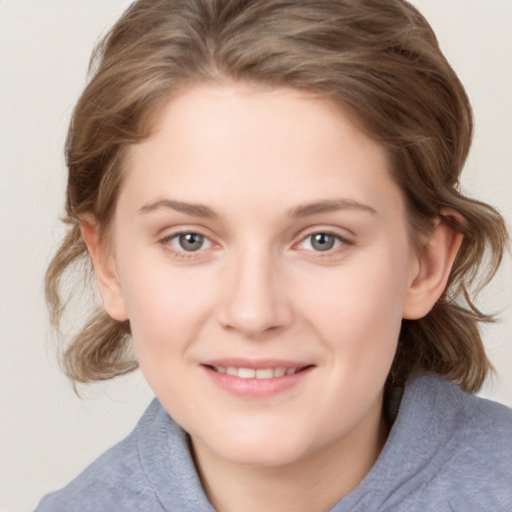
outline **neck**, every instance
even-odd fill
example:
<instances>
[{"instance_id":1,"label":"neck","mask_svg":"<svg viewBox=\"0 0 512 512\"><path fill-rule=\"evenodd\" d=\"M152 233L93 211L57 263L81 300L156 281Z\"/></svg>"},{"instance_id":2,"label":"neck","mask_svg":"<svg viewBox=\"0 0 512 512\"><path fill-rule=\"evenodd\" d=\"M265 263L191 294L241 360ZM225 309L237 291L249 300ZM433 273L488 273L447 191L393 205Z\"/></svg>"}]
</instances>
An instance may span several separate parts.
<instances>
[{"instance_id":1,"label":"neck","mask_svg":"<svg viewBox=\"0 0 512 512\"><path fill-rule=\"evenodd\" d=\"M220 512L254 512L264 510L271 512L318 512L328 510L357 486L369 471L377 459L387 437L388 431L380 413L375 419L359 426L335 446L330 445L288 465L267 467L234 464L215 455L199 442L193 440L194 453L200 476L206 493L215 508Z\"/></svg>"}]
</instances>

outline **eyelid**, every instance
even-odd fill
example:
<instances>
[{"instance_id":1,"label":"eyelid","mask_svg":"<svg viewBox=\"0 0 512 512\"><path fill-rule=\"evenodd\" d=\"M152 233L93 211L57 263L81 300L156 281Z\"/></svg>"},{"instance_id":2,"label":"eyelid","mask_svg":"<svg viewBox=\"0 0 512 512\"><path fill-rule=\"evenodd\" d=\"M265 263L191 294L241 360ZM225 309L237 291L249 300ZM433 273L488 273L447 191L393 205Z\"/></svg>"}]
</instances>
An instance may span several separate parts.
<instances>
[{"instance_id":1,"label":"eyelid","mask_svg":"<svg viewBox=\"0 0 512 512\"><path fill-rule=\"evenodd\" d=\"M206 249L213 247L213 242L207 237L199 233L193 232L184 232L182 233L177 233L166 238L167 242L176 250L179 252L190 253L199 252ZM175 239L179 239L182 235L196 235L200 237L206 243L207 247L202 247L195 251L189 251L183 250L176 246L172 243Z\"/></svg>"},{"instance_id":2,"label":"eyelid","mask_svg":"<svg viewBox=\"0 0 512 512\"><path fill-rule=\"evenodd\" d=\"M217 243L215 241L216 236L208 229L200 225L190 224L177 224L175 225L169 225L164 228L159 229L156 235L160 241L164 240L168 240L176 236L186 234L196 234L208 239L213 243Z\"/></svg>"},{"instance_id":3,"label":"eyelid","mask_svg":"<svg viewBox=\"0 0 512 512\"><path fill-rule=\"evenodd\" d=\"M323 234L332 236L341 243L334 247L325 251L316 251L313 249L303 249L321 256L329 256L343 248L349 246L354 245L355 241L349 237L342 234L334 228L330 227L329 228L320 226L318 227L314 226L302 231L298 238L299 238L298 242L293 244L293 248L296 248L300 246L309 238L317 234Z\"/></svg>"},{"instance_id":4,"label":"eyelid","mask_svg":"<svg viewBox=\"0 0 512 512\"><path fill-rule=\"evenodd\" d=\"M214 236L207 234L205 229L199 226L189 225L185 226L181 225L169 229L164 235L159 237L158 242L168 250L181 257L188 258L192 258L196 257L210 249L220 248L222 244L216 241ZM339 242L336 246L325 251L316 251L313 249L302 249L315 254L315 256L326 257L330 256L347 247L355 244L355 240L350 237L339 232L341 228L326 227L320 226L311 226L302 230L300 234L294 239L298 240L292 244L291 248L294 249L300 248L307 239L317 234L323 234L332 236ZM185 251L175 247L169 242L173 239L183 234L195 234L199 235L209 242L208 247L199 249L196 251Z\"/></svg>"},{"instance_id":5,"label":"eyelid","mask_svg":"<svg viewBox=\"0 0 512 512\"><path fill-rule=\"evenodd\" d=\"M189 225L191 226L183 226L172 228L165 232L165 235L158 237L158 243L160 244L168 251L174 255L181 258L196 258L206 251L219 246L220 244L215 241L211 235L205 233L204 229L197 226ZM188 234L195 234L200 236L209 242L209 247L199 249L196 251L189 251L181 250L173 245L170 241L181 235L185 235Z\"/></svg>"}]
</instances>

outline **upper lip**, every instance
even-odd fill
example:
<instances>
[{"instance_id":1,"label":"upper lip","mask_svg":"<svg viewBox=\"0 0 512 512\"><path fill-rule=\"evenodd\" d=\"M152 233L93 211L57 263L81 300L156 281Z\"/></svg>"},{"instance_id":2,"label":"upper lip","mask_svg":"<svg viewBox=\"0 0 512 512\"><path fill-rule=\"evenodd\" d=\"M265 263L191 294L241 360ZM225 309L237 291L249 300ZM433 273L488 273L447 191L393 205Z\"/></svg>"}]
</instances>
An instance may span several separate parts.
<instances>
[{"instance_id":1,"label":"upper lip","mask_svg":"<svg viewBox=\"0 0 512 512\"><path fill-rule=\"evenodd\" d=\"M312 366L312 364L306 362L285 360L281 359L255 359L233 358L225 358L221 359L215 359L204 361L201 364L205 366L218 367L224 367L247 368L258 370L259 369L274 369L278 368L293 369L303 368L308 366Z\"/></svg>"}]
</instances>

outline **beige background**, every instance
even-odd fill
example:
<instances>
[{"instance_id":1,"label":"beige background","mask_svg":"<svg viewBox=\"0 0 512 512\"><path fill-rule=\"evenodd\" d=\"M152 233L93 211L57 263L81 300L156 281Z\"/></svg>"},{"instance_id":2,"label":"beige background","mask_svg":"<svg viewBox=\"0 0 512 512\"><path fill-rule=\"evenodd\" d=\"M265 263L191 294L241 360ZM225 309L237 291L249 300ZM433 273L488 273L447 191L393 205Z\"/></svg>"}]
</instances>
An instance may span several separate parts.
<instances>
[{"instance_id":1,"label":"beige background","mask_svg":"<svg viewBox=\"0 0 512 512\"><path fill-rule=\"evenodd\" d=\"M62 230L57 219L62 210L65 178L62 150L66 127L73 105L85 81L88 58L94 43L130 2L123 0L0 0L0 305L0 512L31 511L42 494L63 485L99 454L130 431L152 396L139 374L84 391L84 400L79 400L57 368L49 333L41 285L44 269ZM464 82L473 101L477 128L473 150L464 176L464 189L493 204L512 222L512 159L510 155L512 140L512 0L414 0L436 29L443 48ZM501 273L482 299L483 308L501 311L502 323L484 329L489 353L498 370L498 380L487 384L483 394L512 406L512 263L509 255Z\"/></svg>"}]
</instances>

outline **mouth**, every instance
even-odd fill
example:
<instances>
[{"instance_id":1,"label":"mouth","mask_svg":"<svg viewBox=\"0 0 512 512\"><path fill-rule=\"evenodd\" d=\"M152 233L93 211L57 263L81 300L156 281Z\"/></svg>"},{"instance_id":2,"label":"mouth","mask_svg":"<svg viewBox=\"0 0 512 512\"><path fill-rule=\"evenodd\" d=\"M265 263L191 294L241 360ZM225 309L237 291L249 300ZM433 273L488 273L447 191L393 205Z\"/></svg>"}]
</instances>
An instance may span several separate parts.
<instances>
[{"instance_id":1,"label":"mouth","mask_svg":"<svg viewBox=\"0 0 512 512\"><path fill-rule=\"evenodd\" d=\"M296 386L308 381L308 377L317 365L300 362L295 362L280 360L252 360L236 359L225 359L205 362L200 365L205 371L211 382L223 390L233 395L246 399L265 399L283 392Z\"/></svg>"},{"instance_id":2,"label":"mouth","mask_svg":"<svg viewBox=\"0 0 512 512\"><path fill-rule=\"evenodd\" d=\"M224 374L242 379L249 379L266 380L278 378L296 374L307 370L313 366L309 365L292 367L279 366L275 367L259 368L239 366L229 366L211 365L207 364L203 365L210 370L220 374Z\"/></svg>"}]
</instances>

